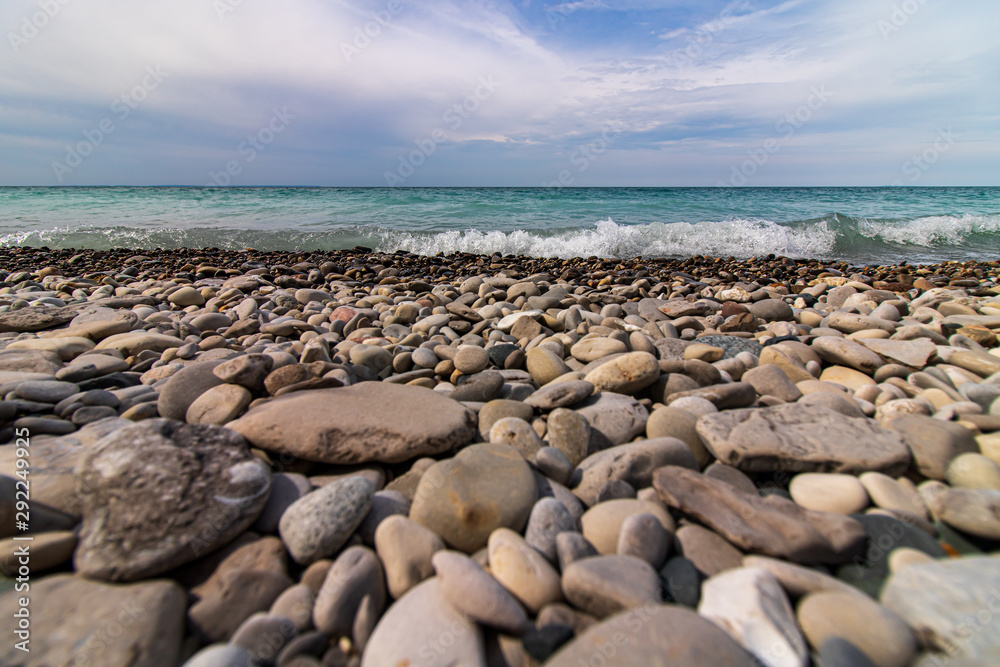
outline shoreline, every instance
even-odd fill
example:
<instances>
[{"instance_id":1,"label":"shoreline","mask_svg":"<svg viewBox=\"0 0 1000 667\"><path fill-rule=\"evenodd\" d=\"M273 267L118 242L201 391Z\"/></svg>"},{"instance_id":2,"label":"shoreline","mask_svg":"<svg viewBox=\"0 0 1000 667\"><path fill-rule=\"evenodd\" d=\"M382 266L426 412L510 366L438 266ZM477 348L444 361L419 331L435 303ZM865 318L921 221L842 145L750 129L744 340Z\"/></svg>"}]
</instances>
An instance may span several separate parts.
<instances>
[{"instance_id":1,"label":"shoreline","mask_svg":"<svg viewBox=\"0 0 1000 667\"><path fill-rule=\"evenodd\" d=\"M987 624L970 634L962 624L993 604L986 596L1000 588L1000 261L870 267L788 258L625 260L382 253L360 248L326 252L0 248L0 503L10 525L0 526L0 592L15 586L17 536L33 536L30 566L33 651L57 663L66 654L112 664L269 664L282 650L282 664L397 664L432 659L451 664L589 664L606 637L621 664L649 664L669 650L684 665L847 659L904 666L951 656L980 657L1000 654L1000 636ZM19 458L29 461L31 523L22 528L12 522ZM127 599L148 611L126 623L117 620ZM118 622L118 641L75 641L102 631ZM0 616L25 606L10 591L0 598ZM16 664L17 650L5 645L0 662Z\"/></svg>"}]
</instances>

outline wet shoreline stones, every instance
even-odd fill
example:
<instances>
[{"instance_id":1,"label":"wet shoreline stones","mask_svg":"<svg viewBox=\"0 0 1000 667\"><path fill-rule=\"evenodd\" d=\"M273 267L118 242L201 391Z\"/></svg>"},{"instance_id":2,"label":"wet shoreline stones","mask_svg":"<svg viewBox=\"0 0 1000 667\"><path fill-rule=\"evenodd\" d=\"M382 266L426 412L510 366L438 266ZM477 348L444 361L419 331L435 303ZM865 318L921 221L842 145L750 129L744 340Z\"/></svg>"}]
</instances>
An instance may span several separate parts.
<instances>
[{"instance_id":1,"label":"wet shoreline stones","mask_svg":"<svg viewBox=\"0 0 1000 667\"><path fill-rule=\"evenodd\" d=\"M968 619L994 612L989 586L999 587L1000 508L1000 265L996 262L871 267L775 257L606 260L381 253L362 248L327 252L0 249L0 489L16 488L17 435L31 433L32 529L39 545L31 589L57 628L62 621L56 595L97 595L113 581L123 596L135 590L151 612L127 634L137 656L156 652L162 664L379 665L401 661L467 664L579 664L621 637L608 664L645 663L667 650L678 664L806 664L839 659L905 666L957 658L997 661L1000 639L988 623L968 634ZM16 546L13 494L3 494L0 558ZM55 634L37 650L50 663L68 655L76 638ZM96 633L113 609L73 617L74 634ZM110 665L132 665L125 644L106 654Z\"/></svg>"}]
</instances>

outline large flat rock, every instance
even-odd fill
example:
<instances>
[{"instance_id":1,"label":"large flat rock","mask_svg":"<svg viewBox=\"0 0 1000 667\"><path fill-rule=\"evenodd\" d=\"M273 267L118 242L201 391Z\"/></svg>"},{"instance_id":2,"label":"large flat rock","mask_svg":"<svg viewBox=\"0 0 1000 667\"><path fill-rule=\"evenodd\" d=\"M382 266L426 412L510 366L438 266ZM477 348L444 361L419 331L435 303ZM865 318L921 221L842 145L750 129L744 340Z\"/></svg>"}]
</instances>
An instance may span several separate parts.
<instances>
[{"instance_id":1,"label":"large flat rock","mask_svg":"<svg viewBox=\"0 0 1000 667\"><path fill-rule=\"evenodd\" d=\"M470 442L476 434L476 416L459 403L428 389L383 383L366 382L352 386L295 393L266 403L227 425L242 435L255 446L266 450L289 454L307 460L335 464L351 464L369 462L396 463L424 456L433 456Z\"/></svg>"},{"instance_id":2,"label":"large flat rock","mask_svg":"<svg viewBox=\"0 0 1000 667\"><path fill-rule=\"evenodd\" d=\"M851 417L818 405L789 404L760 409L733 410L704 416L699 419L696 429L708 448L722 462L747 472L771 472L791 470L797 472L829 472L853 474L875 471L894 476L902 474L910 465L910 451L901 435L866 418Z\"/></svg>"}]
</instances>

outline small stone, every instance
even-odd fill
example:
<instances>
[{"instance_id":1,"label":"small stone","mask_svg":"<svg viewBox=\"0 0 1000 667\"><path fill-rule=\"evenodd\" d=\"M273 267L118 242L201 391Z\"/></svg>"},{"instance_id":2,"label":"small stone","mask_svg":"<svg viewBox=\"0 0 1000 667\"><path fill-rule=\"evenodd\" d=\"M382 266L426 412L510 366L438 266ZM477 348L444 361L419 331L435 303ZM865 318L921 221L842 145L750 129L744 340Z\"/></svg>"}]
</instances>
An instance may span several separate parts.
<instances>
[{"instance_id":1,"label":"small stone","mask_svg":"<svg viewBox=\"0 0 1000 667\"><path fill-rule=\"evenodd\" d=\"M504 385L503 375L499 371L489 370L465 377L465 381L459 384L457 388L450 394L450 398L456 401L487 402L498 398Z\"/></svg>"},{"instance_id":2,"label":"small stone","mask_svg":"<svg viewBox=\"0 0 1000 667\"><path fill-rule=\"evenodd\" d=\"M542 440L529 423L516 417L508 417L497 421L492 425L489 435L489 441L494 444L500 444L512 447L518 451L529 461L543 446Z\"/></svg>"},{"instance_id":3,"label":"small stone","mask_svg":"<svg viewBox=\"0 0 1000 667\"><path fill-rule=\"evenodd\" d=\"M581 523L583 536L603 555L612 555L617 553L622 526L629 517L638 514L651 514L659 520L663 528L672 533L675 527L674 520L661 505L656 503L626 498L605 501L595 505L582 516Z\"/></svg>"},{"instance_id":4,"label":"small stone","mask_svg":"<svg viewBox=\"0 0 1000 667\"><path fill-rule=\"evenodd\" d=\"M330 483L304 496L290 506L281 517L279 529L282 540L295 560L302 565L309 565L316 561L336 554L347 541L364 518L371 506L375 488L371 481L361 476L350 476Z\"/></svg>"},{"instance_id":5,"label":"small stone","mask_svg":"<svg viewBox=\"0 0 1000 667\"><path fill-rule=\"evenodd\" d=\"M806 509L848 515L861 512L869 505L870 500L863 484L853 475L826 473L804 473L794 476L788 488L792 498L797 504Z\"/></svg>"},{"instance_id":6,"label":"small stone","mask_svg":"<svg viewBox=\"0 0 1000 667\"><path fill-rule=\"evenodd\" d=\"M167 300L172 304L182 308L193 305L200 306L204 304L205 300L201 293L192 287L188 286L183 286L171 293Z\"/></svg>"},{"instance_id":7,"label":"small stone","mask_svg":"<svg viewBox=\"0 0 1000 667\"><path fill-rule=\"evenodd\" d=\"M966 453L955 457L948 466L946 475L949 484L954 487L974 489L989 489L1000 491L1000 465L982 454Z\"/></svg>"},{"instance_id":8,"label":"small stone","mask_svg":"<svg viewBox=\"0 0 1000 667\"><path fill-rule=\"evenodd\" d=\"M249 618L236 630L230 641L231 645L239 647L247 651L253 659L261 662L266 661L280 652L297 634L297 630L291 620L287 618L259 613Z\"/></svg>"},{"instance_id":9,"label":"small stone","mask_svg":"<svg viewBox=\"0 0 1000 667\"><path fill-rule=\"evenodd\" d=\"M809 595L800 604L798 610L798 620L811 645L818 648L834 636L847 639L870 658L879 667L904 667L910 664L917 651L917 643L909 627L897 614L866 597L835 592L822 592Z\"/></svg>"},{"instance_id":10,"label":"small stone","mask_svg":"<svg viewBox=\"0 0 1000 667\"><path fill-rule=\"evenodd\" d=\"M527 544L535 549L553 563L558 561L557 538L560 533L567 532L575 532L577 528L576 521L573 516L563 503L554 498L541 498L532 509L525 533L525 540Z\"/></svg>"},{"instance_id":11,"label":"small stone","mask_svg":"<svg viewBox=\"0 0 1000 667\"><path fill-rule=\"evenodd\" d=\"M697 432L696 427L698 416L688 411L673 407L662 407L654 410L649 416L646 426L646 435L648 439L668 438L676 438L686 443L691 449L694 454L700 469L708 466L714 458L708 451Z\"/></svg>"},{"instance_id":12,"label":"small stone","mask_svg":"<svg viewBox=\"0 0 1000 667\"><path fill-rule=\"evenodd\" d=\"M586 418L574 411L563 408L557 408L550 413L547 423L547 438L551 446L558 449L566 455L572 465L576 466L588 455L591 430Z\"/></svg>"},{"instance_id":13,"label":"small stone","mask_svg":"<svg viewBox=\"0 0 1000 667\"><path fill-rule=\"evenodd\" d=\"M601 449L616 445L624 444L643 432L649 414L646 408L632 397L610 392L602 392L590 397L577 406L575 412L585 418L590 427L592 436L599 439ZM566 452L571 461L575 458Z\"/></svg>"},{"instance_id":14,"label":"small stone","mask_svg":"<svg viewBox=\"0 0 1000 667\"><path fill-rule=\"evenodd\" d=\"M666 465L678 465L697 470L699 465L687 444L675 438L661 438L641 441L609 448L593 454L578 464L578 483L572 490L586 505L596 505L600 491L606 483L612 480L620 480L626 482L637 490L651 486L653 473L657 469Z\"/></svg>"},{"instance_id":15,"label":"small stone","mask_svg":"<svg viewBox=\"0 0 1000 667\"><path fill-rule=\"evenodd\" d=\"M584 400L594 393L595 388L592 383L582 380L572 380L551 384L535 392L524 401L525 404L543 412L574 405Z\"/></svg>"},{"instance_id":16,"label":"small stone","mask_svg":"<svg viewBox=\"0 0 1000 667\"><path fill-rule=\"evenodd\" d=\"M410 515L413 520L429 528L451 546L466 553L471 553L485 546L489 536L496 528L506 527L521 531L537 498L536 482L528 465L520 453L511 447L499 444L469 446L453 458L434 464L422 476L416 492Z\"/></svg>"},{"instance_id":17,"label":"small stone","mask_svg":"<svg viewBox=\"0 0 1000 667\"><path fill-rule=\"evenodd\" d=\"M659 575L647 562L630 556L613 555L592 557L574 562L566 568L562 578L562 586L568 600L576 607L602 620L621 611L661 603L661 591Z\"/></svg>"},{"instance_id":18,"label":"small stone","mask_svg":"<svg viewBox=\"0 0 1000 667\"><path fill-rule=\"evenodd\" d=\"M968 534L991 540L1000 540L1000 491L989 489L975 489L958 488L948 490L944 496L940 516L941 521Z\"/></svg>"},{"instance_id":19,"label":"small stone","mask_svg":"<svg viewBox=\"0 0 1000 667\"><path fill-rule=\"evenodd\" d=\"M594 338L587 338L574 344L570 350L570 354L579 361L585 363L589 363L616 354L623 354L628 352L628 346L623 342L615 339L603 337L596 337Z\"/></svg>"},{"instance_id":20,"label":"small stone","mask_svg":"<svg viewBox=\"0 0 1000 667\"><path fill-rule=\"evenodd\" d=\"M620 356L600 365L585 376L584 380L591 383L597 392L607 391L623 394L634 394L651 385L659 378L660 372L659 365L655 357L647 352L631 352Z\"/></svg>"},{"instance_id":21,"label":"small stone","mask_svg":"<svg viewBox=\"0 0 1000 667\"><path fill-rule=\"evenodd\" d=\"M924 476L933 479L942 480L946 479L948 465L956 457L965 453L979 453L979 448L973 435L968 429L961 425L919 415L906 415L894 418L886 423L886 427L900 433L911 450L916 469Z\"/></svg>"},{"instance_id":22,"label":"small stone","mask_svg":"<svg viewBox=\"0 0 1000 667\"><path fill-rule=\"evenodd\" d=\"M199 396L188 408L185 419L190 424L207 424L224 425L231 421L244 412L252 400L252 396L246 388L233 384L221 384L209 389Z\"/></svg>"},{"instance_id":23,"label":"small stone","mask_svg":"<svg viewBox=\"0 0 1000 667\"><path fill-rule=\"evenodd\" d=\"M563 597L559 574L553 567L540 553L529 547L520 535L508 529L499 528L490 535L488 545L488 555L491 573L502 586L512 593L533 615L546 605L562 601Z\"/></svg>"},{"instance_id":24,"label":"small stone","mask_svg":"<svg viewBox=\"0 0 1000 667\"><path fill-rule=\"evenodd\" d=\"M665 530L657 517L648 513L629 516L622 524L617 550L617 555L630 556L638 558L648 563L658 570L665 562L669 553L670 543L670 536Z\"/></svg>"},{"instance_id":25,"label":"small stone","mask_svg":"<svg viewBox=\"0 0 1000 667\"><path fill-rule=\"evenodd\" d=\"M741 380L752 385L760 396L770 395L789 403L795 402L802 397L802 392L788 377L786 373L779 367L775 365L768 364L759 366L744 373Z\"/></svg>"},{"instance_id":26,"label":"small stone","mask_svg":"<svg viewBox=\"0 0 1000 667\"><path fill-rule=\"evenodd\" d=\"M720 626L765 665L772 667L806 667L809 663L808 648L797 626L794 613L786 595L773 575L763 568L744 567L714 576L704 583L702 597L698 607L699 614Z\"/></svg>"},{"instance_id":27,"label":"small stone","mask_svg":"<svg viewBox=\"0 0 1000 667\"><path fill-rule=\"evenodd\" d=\"M432 560L434 554L446 548L440 538L427 528L403 516L392 516L381 522L375 534L375 545L378 555L384 564L389 593L394 599L399 599L419 583L434 575Z\"/></svg>"},{"instance_id":28,"label":"small stone","mask_svg":"<svg viewBox=\"0 0 1000 667\"><path fill-rule=\"evenodd\" d=\"M373 551L365 547L353 546L341 553L330 568L324 582L317 593L315 606L313 610L313 621L316 628L331 637L350 637L355 645L363 648L384 608L386 601L385 579L380 561Z\"/></svg>"},{"instance_id":29,"label":"small stone","mask_svg":"<svg viewBox=\"0 0 1000 667\"><path fill-rule=\"evenodd\" d=\"M860 475L858 479L864 486L873 503L877 506L886 509L903 511L927 519L927 510L916 488L909 480L902 478L898 481L880 473L868 472Z\"/></svg>"},{"instance_id":30,"label":"small stone","mask_svg":"<svg viewBox=\"0 0 1000 667\"><path fill-rule=\"evenodd\" d=\"M531 377L538 385L543 386L555 379L572 371L570 367L552 351L543 347L536 347L527 351L526 368Z\"/></svg>"},{"instance_id":31,"label":"small stone","mask_svg":"<svg viewBox=\"0 0 1000 667\"><path fill-rule=\"evenodd\" d=\"M452 551L439 551L433 558L434 570L437 574L441 594L453 607L476 621L503 633L518 636L529 627L527 616L519 603L500 583L477 563L463 554Z\"/></svg>"},{"instance_id":32,"label":"small stone","mask_svg":"<svg viewBox=\"0 0 1000 667\"><path fill-rule=\"evenodd\" d=\"M471 375L479 372L485 369L490 361L489 356L484 348L473 346L463 346L459 348L454 360L456 370L466 375Z\"/></svg>"},{"instance_id":33,"label":"small stone","mask_svg":"<svg viewBox=\"0 0 1000 667\"><path fill-rule=\"evenodd\" d=\"M679 527L675 536L675 549L695 566L697 570L705 576L710 577L727 570L741 566L744 557L743 553L715 532L696 524L690 524Z\"/></svg>"}]
</instances>

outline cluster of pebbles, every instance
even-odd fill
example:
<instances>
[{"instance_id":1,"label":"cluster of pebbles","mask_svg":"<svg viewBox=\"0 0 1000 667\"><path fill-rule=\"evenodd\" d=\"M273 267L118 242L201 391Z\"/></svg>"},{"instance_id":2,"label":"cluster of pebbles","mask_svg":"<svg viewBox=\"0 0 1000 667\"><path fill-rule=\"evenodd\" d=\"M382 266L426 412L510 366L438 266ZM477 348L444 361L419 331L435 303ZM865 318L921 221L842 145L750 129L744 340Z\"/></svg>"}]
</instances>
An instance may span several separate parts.
<instances>
[{"instance_id":1,"label":"cluster of pebbles","mask_svg":"<svg viewBox=\"0 0 1000 667\"><path fill-rule=\"evenodd\" d=\"M867 268L783 258L624 261L370 252L86 251L0 248L0 546L0 566L7 577L18 576L15 483L30 474L30 593L12 593L13 578L3 579L0 616L9 620L30 595L31 654L18 651L10 638L0 650L2 665L261 667L444 665L670 665L867 666L994 665L1000 662L1000 268L997 262Z\"/></svg>"}]
</instances>

